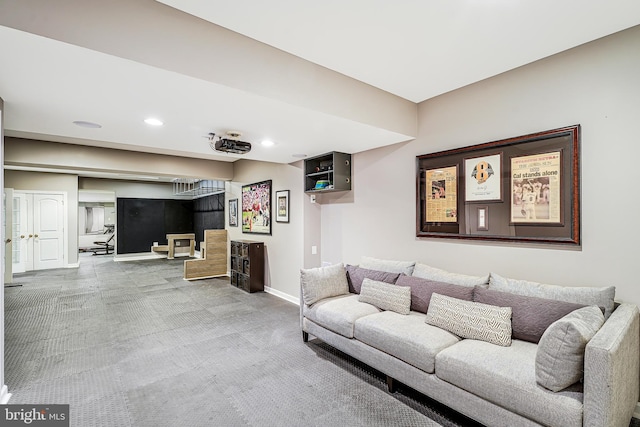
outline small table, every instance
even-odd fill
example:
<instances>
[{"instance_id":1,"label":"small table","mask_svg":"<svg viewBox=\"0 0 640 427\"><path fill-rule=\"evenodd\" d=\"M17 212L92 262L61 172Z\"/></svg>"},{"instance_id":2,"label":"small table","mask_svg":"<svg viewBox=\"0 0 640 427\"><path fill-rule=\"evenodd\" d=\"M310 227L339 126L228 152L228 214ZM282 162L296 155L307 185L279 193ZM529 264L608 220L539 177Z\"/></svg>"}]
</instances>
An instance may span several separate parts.
<instances>
[{"instance_id":1,"label":"small table","mask_svg":"<svg viewBox=\"0 0 640 427\"><path fill-rule=\"evenodd\" d=\"M166 236L168 243L167 245L152 246L152 252L167 252L167 259L174 259L176 253L187 253L188 251L190 257L194 257L195 247L195 233L187 233L185 234L167 234Z\"/></svg>"}]
</instances>

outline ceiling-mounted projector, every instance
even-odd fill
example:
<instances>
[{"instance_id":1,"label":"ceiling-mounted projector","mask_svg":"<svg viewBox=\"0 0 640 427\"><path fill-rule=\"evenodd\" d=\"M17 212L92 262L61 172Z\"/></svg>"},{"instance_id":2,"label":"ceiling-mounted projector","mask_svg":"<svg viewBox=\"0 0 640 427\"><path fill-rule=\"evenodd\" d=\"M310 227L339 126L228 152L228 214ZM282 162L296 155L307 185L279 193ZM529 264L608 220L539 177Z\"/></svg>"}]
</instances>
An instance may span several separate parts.
<instances>
[{"instance_id":1,"label":"ceiling-mounted projector","mask_svg":"<svg viewBox=\"0 0 640 427\"><path fill-rule=\"evenodd\" d=\"M244 154L248 153L251 149L251 143L229 138L218 137L217 141L214 141L215 135L214 133L209 133L209 141L211 148L217 151L228 153L239 154ZM241 135L236 132L228 132L227 134L235 137Z\"/></svg>"}]
</instances>

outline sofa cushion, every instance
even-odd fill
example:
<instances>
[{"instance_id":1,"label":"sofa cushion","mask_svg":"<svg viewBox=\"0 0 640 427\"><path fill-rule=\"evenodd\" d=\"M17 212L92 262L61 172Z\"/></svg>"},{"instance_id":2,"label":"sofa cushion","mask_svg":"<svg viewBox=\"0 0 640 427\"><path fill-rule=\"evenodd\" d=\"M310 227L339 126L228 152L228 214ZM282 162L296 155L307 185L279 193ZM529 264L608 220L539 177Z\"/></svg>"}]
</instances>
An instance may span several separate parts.
<instances>
[{"instance_id":1,"label":"sofa cushion","mask_svg":"<svg viewBox=\"0 0 640 427\"><path fill-rule=\"evenodd\" d=\"M414 269L415 261L404 261L386 260L363 256L362 255L360 267L369 269L394 273L403 273L407 275L411 275Z\"/></svg>"},{"instance_id":2,"label":"sofa cushion","mask_svg":"<svg viewBox=\"0 0 640 427\"><path fill-rule=\"evenodd\" d=\"M461 337L480 340L503 346L511 345L512 330L511 325L511 307L499 307L457 299L435 293L433 293L428 311L426 315L426 323L445 329Z\"/></svg>"},{"instance_id":3,"label":"sofa cushion","mask_svg":"<svg viewBox=\"0 0 640 427\"><path fill-rule=\"evenodd\" d=\"M380 310L373 305L358 301L358 295L351 294L324 299L309 307L307 306L303 308L303 315L307 318L315 323L341 335L348 338L354 338L354 325L356 320L362 317L380 312Z\"/></svg>"},{"instance_id":4,"label":"sofa cushion","mask_svg":"<svg viewBox=\"0 0 640 427\"><path fill-rule=\"evenodd\" d=\"M472 287L478 285L486 285L489 281L489 275L481 276L472 276L461 274L448 272L448 271L429 266L425 264L416 263L412 275L418 277L435 281L447 283L464 286L468 286Z\"/></svg>"},{"instance_id":5,"label":"sofa cushion","mask_svg":"<svg viewBox=\"0 0 640 427\"><path fill-rule=\"evenodd\" d=\"M545 330L554 322L569 313L577 309L584 307L584 305L561 301L519 295L507 292L498 291L481 286L477 286L474 290L473 301L503 307L512 307L512 330L513 338L538 343Z\"/></svg>"},{"instance_id":6,"label":"sofa cushion","mask_svg":"<svg viewBox=\"0 0 640 427\"><path fill-rule=\"evenodd\" d=\"M434 373L435 357L438 352L454 344L460 340L458 337L442 329L425 324L425 315L417 312L412 312L408 315L401 315L394 312L387 311L356 319L354 335L356 339L377 349L391 355L428 373Z\"/></svg>"},{"instance_id":7,"label":"sofa cushion","mask_svg":"<svg viewBox=\"0 0 640 427\"><path fill-rule=\"evenodd\" d=\"M510 347L503 347L476 340L464 340L439 352L436 356L436 374L439 378L490 402L544 425L552 426L575 427L582 426L582 403L583 393L577 385L558 393L554 393L539 386L535 378L535 361L537 345L529 342L514 340Z\"/></svg>"},{"instance_id":8,"label":"sofa cushion","mask_svg":"<svg viewBox=\"0 0 640 427\"><path fill-rule=\"evenodd\" d=\"M372 280L365 277L362 284L360 296L358 301L371 304L383 310L390 310L405 315L409 314L411 303L411 288L399 287L392 284Z\"/></svg>"},{"instance_id":9,"label":"sofa cushion","mask_svg":"<svg viewBox=\"0 0 640 427\"><path fill-rule=\"evenodd\" d=\"M347 278L350 292L358 294L360 293L362 282L365 278L388 283L395 283L401 273L391 273L383 271L373 270L351 265L346 265Z\"/></svg>"},{"instance_id":10,"label":"sofa cushion","mask_svg":"<svg viewBox=\"0 0 640 427\"><path fill-rule=\"evenodd\" d=\"M464 300L472 301L473 288L466 286L461 286L422 278L413 276L400 275L395 283L396 285L409 287L411 290L411 310L426 313L433 293L436 293Z\"/></svg>"},{"instance_id":11,"label":"sofa cushion","mask_svg":"<svg viewBox=\"0 0 640 427\"><path fill-rule=\"evenodd\" d=\"M301 285L303 301L307 305L311 305L320 300L329 297L347 294L349 293L348 283L346 277L346 273L343 264L336 264L331 266L308 269L301 269Z\"/></svg>"},{"instance_id":12,"label":"sofa cushion","mask_svg":"<svg viewBox=\"0 0 640 427\"><path fill-rule=\"evenodd\" d=\"M598 306L590 306L573 311L551 325L543 335L539 343L536 358L535 370L537 383L552 391L560 391L582 379L584 368L584 358L585 348L587 344L604 323L604 317Z\"/></svg>"},{"instance_id":13,"label":"sofa cushion","mask_svg":"<svg viewBox=\"0 0 640 427\"><path fill-rule=\"evenodd\" d=\"M605 309L605 320L609 317L614 308L615 287L611 286L598 288L594 287L574 287L545 284L523 280L510 279L502 277L495 273L491 273L490 278L489 288L495 290L514 293L520 295L551 299L586 305L596 305Z\"/></svg>"}]
</instances>

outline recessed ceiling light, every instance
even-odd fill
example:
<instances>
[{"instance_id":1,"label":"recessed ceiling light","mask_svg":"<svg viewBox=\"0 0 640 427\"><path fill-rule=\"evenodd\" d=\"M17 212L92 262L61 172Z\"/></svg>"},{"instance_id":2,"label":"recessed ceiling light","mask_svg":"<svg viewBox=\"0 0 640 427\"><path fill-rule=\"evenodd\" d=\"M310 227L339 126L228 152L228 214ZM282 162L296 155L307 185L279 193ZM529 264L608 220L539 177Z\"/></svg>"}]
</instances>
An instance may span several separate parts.
<instances>
[{"instance_id":1,"label":"recessed ceiling light","mask_svg":"<svg viewBox=\"0 0 640 427\"><path fill-rule=\"evenodd\" d=\"M270 140L263 140L260 144L266 147L270 147L274 145L274 142Z\"/></svg>"},{"instance_id":2,"label":"recessed ceiling light","mask_svg":"<svg viewBox=\"0 0 640 427\"><path fill-rule=\"evenodd\" d=\"M293 154L292 156L295 158L304 158L308 156L305 154Z\"/></svg>"},{"instance_id":3,"label":"recessed ceiling light","mask_svg":"<svg viewBox=\"0 0 640 427\"><path fill-rule=\"evenodd\" d=\"M100 128L103 127L99 124L91 122L85 121L74 121L73 124L74 124L81 127L88 128Z\"/></svg>"},{"instance_id":4,"label":"recessed ceiling light","mask_svg":"<svg viewBox=\"0 0 640 427\"><path fill-rule=\"evenodd\" d=\"M160 120L156 118L148 118L144 120L145 123L152 126L162 126L163 124L164 123Z\"/></svg>"}]
</instances>

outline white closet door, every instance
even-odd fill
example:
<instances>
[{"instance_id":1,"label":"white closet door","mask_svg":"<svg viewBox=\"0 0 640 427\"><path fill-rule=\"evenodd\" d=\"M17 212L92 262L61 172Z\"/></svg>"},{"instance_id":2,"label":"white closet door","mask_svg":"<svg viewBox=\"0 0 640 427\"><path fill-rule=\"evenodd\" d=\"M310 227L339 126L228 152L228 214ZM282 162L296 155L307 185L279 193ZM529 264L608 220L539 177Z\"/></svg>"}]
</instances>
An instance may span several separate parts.
<instances>
[{"instance_id":1,"label":"white closet door","mask_svg":"<svg viewBox=\"0 0 640 427\"><path fill-rule=\"evenodd\" d=\"M13 246L13 254L12 258L13 266L13 273L21 273L33 269L33 210L32 206L33 196L29 194L14 192L13 207L13 230L14 236L12 244Z\"/></svg>"},{"instance_id":2,"label":"white closet door","mask_svg":"<svg viewBox=\"0 0 640 427\"><path fill-rule=\"evenodd\" d=\"M37 270L64 267L64 197L60 194L33 194L34 199L33 204L34 208L33 213L34 237L33 242L33 256L34 264L33 268Z\"/></svg>"},{"instance_id":3,"label":"white closet door","mask_svg":"<svg viewBox=\"0 0 640 427\"><path fill-rule=\"evenodd\" d=\"M14 191L13 206L13 242L13 273L19 273L34 270L64 267L64 194L25 193Z\"/></svg>"},{"instance_id":4,"label":"white closet door","mask_svg":"<svg viewBox=\"0 0 640 427\"><path fill-rule=\"evenodd\" d=\"M7 284L12 282L13 268L12 262L13 254L13 245L12 243L14 238L13 233L13 189L9 188L4 188L3 213L3 231L2 235L5 243L4 250L4 283Z\"/></svg>"}]
</instances>

